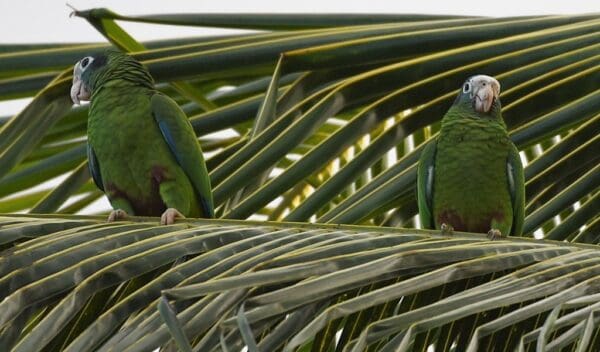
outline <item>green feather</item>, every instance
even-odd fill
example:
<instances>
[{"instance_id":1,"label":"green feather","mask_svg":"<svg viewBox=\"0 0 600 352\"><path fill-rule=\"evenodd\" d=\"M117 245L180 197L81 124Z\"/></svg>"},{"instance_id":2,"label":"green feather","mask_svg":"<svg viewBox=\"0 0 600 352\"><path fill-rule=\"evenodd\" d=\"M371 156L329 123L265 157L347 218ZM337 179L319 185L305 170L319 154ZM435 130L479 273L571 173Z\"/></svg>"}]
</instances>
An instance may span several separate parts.
<instances>
[{"instance_id":1,"label":"green feather","mask_svg":"<svg viewBox=\"0 0 600 352\"><path fill-rule=\"evenodd\" d=\"M176 160L192 183L199 199L202 204L203 215L210 218L214 217L213 202L210 181L203 156L198 141L191 125L184 113L172 99L157 92L151 97L152 113L168 145Z\"/></svg>"},{"instance_id":2,"label":"green feather","mask_svg":"<svg viewBox=\"0 0 600 352\"><path fill-rule=\"evenodd\" d=\"M423 227L428 228L434 228L434 219L432 213L433 191L433 183L435 159L437 139L433 139L424 149L420 157L418 166L417 185L417 195L420 220Z\"/></svg>"},{"instance_id":3,"label":"green feather","mask_svg":"<svg viewBox=\"0 0 600 352\"><path fill-rule=\"evenodd\" d=\"M517 148L512 143L507 160L507 173L509 180L509 191L511 195L511 200L513 212L513 222L511 232L511 234L517 236L522 234L525 215L525 187L523 166Z\"/></svg>"},{"instance_id":4,"label":"green feather","mask_svg":"<svg viewBox=\"0 0 600 352\"><path fill-rule=\"evenodd\" d=\"M99 164L94 151L92 147L88 143L87 148L87 153L89 170L93 180L97 187L104 192L104 188L101 176Z\"/></svg>"}]
</instances>

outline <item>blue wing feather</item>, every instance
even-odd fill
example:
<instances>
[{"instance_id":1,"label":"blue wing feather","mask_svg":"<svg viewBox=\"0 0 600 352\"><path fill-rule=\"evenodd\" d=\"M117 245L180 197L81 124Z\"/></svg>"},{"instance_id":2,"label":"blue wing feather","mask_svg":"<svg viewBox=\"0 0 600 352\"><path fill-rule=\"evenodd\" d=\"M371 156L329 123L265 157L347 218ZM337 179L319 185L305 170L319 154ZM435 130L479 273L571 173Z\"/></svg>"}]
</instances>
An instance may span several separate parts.
<instances>
[{"instance_id":1,"label":"blue wing feather","mask_svg":"<svg viewBox=\"0 0 600 352\"><path fill-rule=\"evenodd\" d=\"M204 216L210 218L214 217L214 212L212 194L209 177L199 144L192 127L189 121L183 112L173 100L157 92L151 99L153 115L164 139L178 164L184 171L192 184L198 197Z\"/></svg>"},{"instance_id":2,"label":"blue wing feather","mask_svg":"<svg viewBox=\"0 0 600 352\"><path fill-rule=\"evenodd\" d=\"M161 122L158 122L159 128L169 148L173 154L176 159L176 160L179 165L183 165L182 164L181 158L176 147L176 144L171 132L167 123L163 121L159 121Z\"/></svg>"},{"instance_id":3,"label":"blue wing feather","mask_svg":"<svg viewBox=\"0 0 600 352\"><path fill-rule=\"evenodd\" d=\"M417 187L417 195L419 214L421 225L425 228L433 229L435 226L433 215L433 187L435 171L435 156L437 149L437 140L433 140L426 145L420 157L418 166Z\"/></svg>"},{"instance_id":4,"label":"blue wing feather","mask_svg":"<svg viewBox=\"0 0 600 352\"><path fill-rule=\"evenodd\" d=\"M514 236L520 236L523 230L525 214L525 197L524 174L522 163L517 148L512 144L507 160L507 166L506 170L507 174L508 184L511 199L513 214L513 221L510 234Z\"/></svg>"},{"instance_id":5,"label":"blue wing feather","mask_svg":"<svg viewBox=\"0 0 600 352\"><path fill-rule=\"evenodd\" d=\"M104 192L103 182L101 176L99 164L97 159L95 153L90 145L88 143L87 147L88 165L90 173L94 182L98 188Z\"/></svg>"}]
</instances>

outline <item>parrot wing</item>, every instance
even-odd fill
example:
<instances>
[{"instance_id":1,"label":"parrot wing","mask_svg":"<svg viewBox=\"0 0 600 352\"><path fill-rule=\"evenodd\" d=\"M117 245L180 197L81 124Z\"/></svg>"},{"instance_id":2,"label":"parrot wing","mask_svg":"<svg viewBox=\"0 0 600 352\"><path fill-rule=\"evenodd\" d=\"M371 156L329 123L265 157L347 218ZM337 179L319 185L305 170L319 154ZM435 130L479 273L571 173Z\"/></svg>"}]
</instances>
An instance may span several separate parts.
<instances>
[{"instance_id":1,"label":"parrot wing","mask_svg":"<svg viewBox=\"0 0 600 352\"><path fill-rule=\"evenodd\" d=\"M435 156L437 148L437 139L435 139L425 147L419 159L417 181L417 194L419 214L422 227L431 229L435 228L435 223L433 217L433 192L435 165Z\"/></svg>"},{"instance_id":2,"label":"parrot wing","mask_svg":"<svg viewBox=\"0 0 600 352\"><path fill-rule=\"evenodd\" d=\"M89 170L94 182L98 188L104 192L103 182L100 171L100 167L94 151L90 144L87 144L87 150L88 164Z\"/></svg>"},{"instance_id":3,"label":"parrot wing","mask_svg":"<svg viewBox=\"0 0 600 352\"><path fill-rule=\"evenodd\" d=\"M151 107L153 115L166 142L170 150L173 154L177 162L187 176L194 188L200 201L204 216L211 218L214 217L213 201L209 177L199 143L191 125L185 114L175 102L170 98L159 93L155 93L151 99Z\"/></svg>"},{"instance_id":4,"label":"parrot wing","mask_svg":"<svg viewBox=\"0 0 600 352\"><path fill-rule=\"evenodd\" d=\"M524 175L522 163L517 149L513 144L511 146L507 160L507 166L506 171L507 171L509 191L511 198L513 213L513 221L511 231L511 235L518 236L522 234L525 214L525 198Z\"/></svg>"}]
</instances>

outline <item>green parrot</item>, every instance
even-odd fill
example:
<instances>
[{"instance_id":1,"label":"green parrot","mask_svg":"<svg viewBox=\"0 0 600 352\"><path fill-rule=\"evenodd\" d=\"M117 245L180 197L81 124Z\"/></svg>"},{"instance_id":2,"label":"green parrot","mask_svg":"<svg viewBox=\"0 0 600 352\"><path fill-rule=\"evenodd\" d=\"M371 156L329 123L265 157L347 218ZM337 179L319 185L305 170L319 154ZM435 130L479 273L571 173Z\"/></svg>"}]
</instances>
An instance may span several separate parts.
<instances>
[{"instance_id":1,"label":"green parrot","mask_svg":"<svg viewBox=\"0 0 600 352\"><path fill-rule=\"evenodd\" d=\"M85 57L75 64L70 95L74 103L78 104L83 100L90 100L88 123L88 152L89 168L95 184L106 194L114 210L110 214L108 220L113 221L124 218L128 215L161 216L161 224L171 224L179 217L214 217L213 203L209 177L199 143L190 123L185 114L173 100L155 89L153 80L146 68L131 56L117 51L108 50L99 54Z\"/></svg>"},{"instance_id":2,"label":"green parrot","mask_svg":"<svg viewBox=\"0 0 600 352\"><path fill-rule=\"evenodd\" d=\"M426 146L421 155L418 166L417 194L420 219L423 227L433 229L440 229L445 233L450 233L454 230L473 232L487 232L492 239L508 235L518 236L523 233L525 192L523 168L518 150L509 138L501 113L501 104L499 99L500 83L492 77L484 75L477 75L465 80L455 101L443 118L439 135Z\"/></svg>"}]
</instances>

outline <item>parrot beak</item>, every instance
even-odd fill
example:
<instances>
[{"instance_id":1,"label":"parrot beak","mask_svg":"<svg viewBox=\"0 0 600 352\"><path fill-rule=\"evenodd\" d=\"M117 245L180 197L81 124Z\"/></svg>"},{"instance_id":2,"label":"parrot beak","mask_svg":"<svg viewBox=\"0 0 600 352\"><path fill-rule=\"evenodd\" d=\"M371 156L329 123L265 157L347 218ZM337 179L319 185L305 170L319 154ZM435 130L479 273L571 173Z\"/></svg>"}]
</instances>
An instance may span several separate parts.
<instances>
[{"instance_id":1,"label":"parrot beak","mask_svg":"<svg viewBox=\"0 0 600 352\"><path fill-rule=\"evenodd\" d=\"M478 90L474 97L474 104L475 110L481 113L488 113L491 107L494 100L494 96L491 87L487 86L489 87L484 87Z\"/></svg>"},{"instance_id":2,"label":"parrot beak","mask_svg":"<svg viewBox=\"0 0 600 352\"><path fill-rule=\"evenodd\" d=\"M483 75L478 75L480 76L473 77L472 81L473 85L473 101L474 107L477 112L484 113L488 113L490 110L494 101L498 98L500 90L500 85L498 81L492 77Z\"/></svg>"},{"instance_id":3,"label":"parrot beak","mask_svg":"<svg viewBox=\"0 0 600 352\"><path fill-rule=\"evenodd\" d=\"M74 104L79 105L82 100L89 100L91 96L91 93L85 84L81 79L81 74L83 70L79 61L74 67L73 76L73 83L70 92L70 96Z\"/></svg>"}]
</instances>

